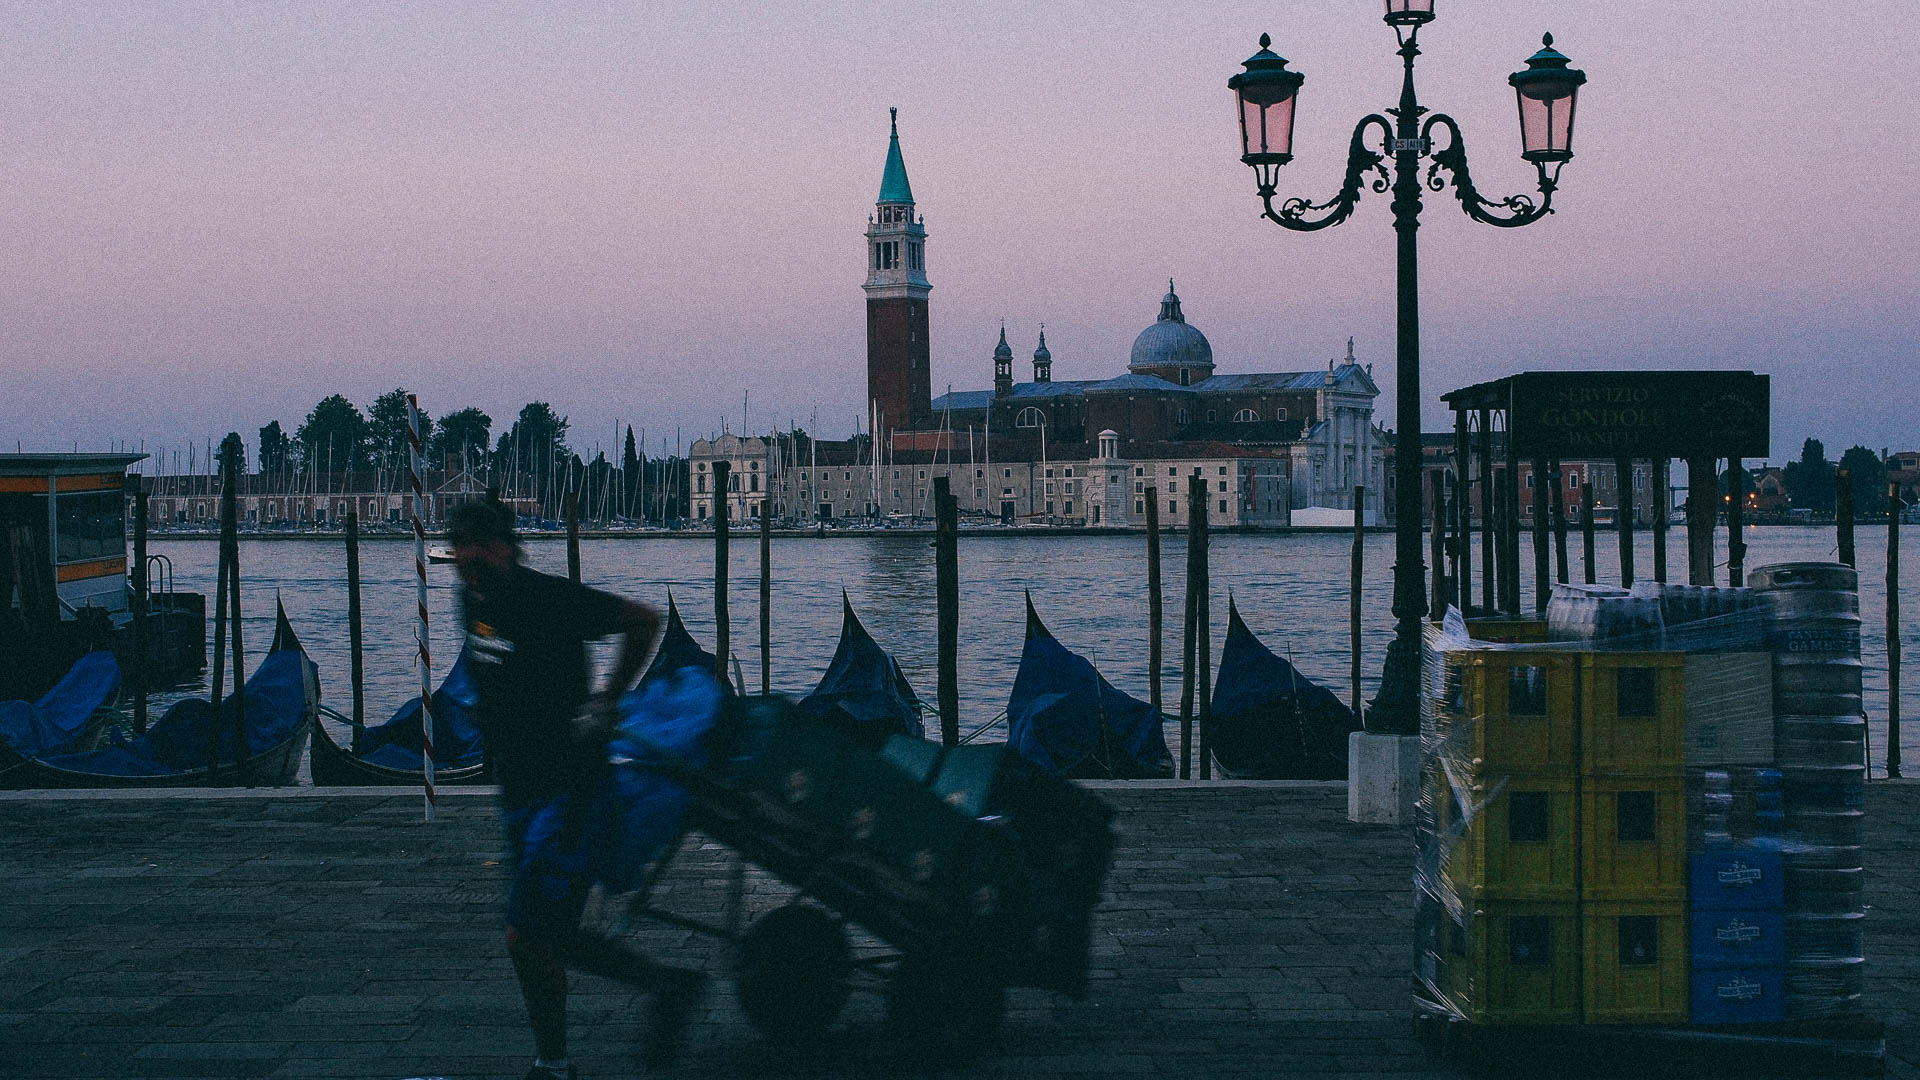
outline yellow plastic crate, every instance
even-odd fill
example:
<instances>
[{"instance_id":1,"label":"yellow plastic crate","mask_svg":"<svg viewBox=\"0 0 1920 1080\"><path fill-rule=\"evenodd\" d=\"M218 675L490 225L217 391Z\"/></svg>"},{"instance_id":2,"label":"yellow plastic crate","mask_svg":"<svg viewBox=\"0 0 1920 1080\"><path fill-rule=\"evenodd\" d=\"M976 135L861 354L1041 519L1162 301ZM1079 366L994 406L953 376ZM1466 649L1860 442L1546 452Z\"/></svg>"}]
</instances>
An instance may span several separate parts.
<instances>
[{"instance_id":1,"label":"yellow plastic crate","mask_svg":"<svg viewBox=\"0 0 1920 1080\"><path fill-rule=\"evenodd\" d=\"M1678 776L1686 766L1686 656L1682 653L1656 652L1598 652L1581 654L1580 707L1581 771L1587 776L1670 772Z\"/></svg>"},{"instance_id":2,"label":"yellow plastic crate","mask_svg":"<svg viewBox=\"0 0 1920 1080\"><path fill-rule=\"evenodd\" d=\"M1685 901L1687 870L1684 779L1680 776L1652 775L1622 775L1605 777L1584 777L1580 782L1581 894L1584 899L1606 901Z\"/></svg>"},{"instance_id":3,"label":"yellow plastic crate","mask_svg":"<svg viewBox=\"0 0 1920 1080\"><path fill-rule=\"evenodd\" d=\"M1576 762L1576 653L1535 650L1494 651L1458 650L1446 654L1445 696L1437 713L1443 753L1486 779L1515 772L1572 777Z\"/></svg>"},{"instance_id":4,"label":"yellow plastic crate","mask_svg":"<svg viewBox=\"0 0 1920 1080\"><path fill-rule=\"evenodd\" d=\"M1570 902L1579 898L1575 779L1514 774L1490 785L1471 785L1459 793L1444 790L1435 811L1439 842L1452 844L1439 864L1444 884L1462 900L1488 899Z\"/></svg>"},{"instance_id":5,"label":"yellow plastic crate","mask_svg":"<svg viewBox=\"0 0 1920 1080\"><path fill-rule=\"evenodd\" d=\"M1686 908L1683 901L1589 903L1584 906L1581 921L1584 944L1582 972L1583 1017L1586 1023L1685 1024L1689 1016Z\"/></svg>"},{"instance_id":6,"label":"yellow plastic crate","mask_svg":"<svg viewBox=\"0 0 1920 1080\"><path fill-rule=\"evenodd\" d=\"M1442 982L1449 1003L1472 1022L1495 1024L1556 1024L1580 1022L1580 920L1577 907L1572 903L1485 902L1470 910L1461 922L1448 921L1442 933L1447 937Z\"/></svg>"}]
</instances>

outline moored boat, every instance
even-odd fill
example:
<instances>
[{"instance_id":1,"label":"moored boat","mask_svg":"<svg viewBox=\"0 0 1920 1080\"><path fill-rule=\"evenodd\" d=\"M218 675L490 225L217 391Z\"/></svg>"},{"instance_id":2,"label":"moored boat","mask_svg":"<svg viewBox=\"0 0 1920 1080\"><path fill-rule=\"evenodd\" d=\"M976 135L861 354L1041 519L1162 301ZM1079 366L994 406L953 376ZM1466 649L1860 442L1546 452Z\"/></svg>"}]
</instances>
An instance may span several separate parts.
<instances>
[{"instance_id":1,"label":"moored boat","mask_svg":"<svg viewBox=\"0 0 1920 1080\"><path fill-rule=\"evenodd\" d=\"M1351 709L1332 693L1303 676L1291 663L1268 650L1249 630L1230 598L1228 629L1210 705L1207 737L1214 759L1224 774L1232 778L1334 780L1347 778L1347 735L1357 729Z\"/></svg>"},{"instance_id":2,"label":"moored boat","mask_svg":"<svg viewBox=\"0 0 1920 1080\"><path fill-rule=\"evenodd\" d=\"M38 758L87 748L96 742L112 714L106 710L116 697L121 684L121 669L112 651L103 649L82 655L54 687L36 701L0 701L0 787L9 786L6 774Z\"/></svg>"},{"instance_id":3,"label":"moored boat","mask_svg":"<svg viewBox=\"0 0 1920 1080\"><path fill-rule=\"evenodd\" d=\"M39 788L115 788L277 786L295 783L319 702L317 668L304 651L282 608L277 613L277 629L269 652L239 692L228 696L220 710L201 697L178 700L145 733L114 746L33 760L5 775L7 786ZM243 694L246 726L246 758L240 758L238 733L230 721Z\"/></svg>"},{"instance_id":4,"label":"moored boat","mask_svg":"<svg viewBox=\"0 0 1920 1080\"><path fill-rule=\"evenodd\" d=\"M1028 594L1026 642L1007 708L1008 742L1019 754L1053 775L1082 779L1131 779L1164 778L1172 774L1171 758L1164 736L1161 711L1116 689L1085 659L1064 648L1040 621Z\"/></svg>"},{"instance_id":5,"label":"moored boat","mask_svg":"<svg viewBox=\"0 0 1920 1080\"><path fill-rule=\"evenodd\" d=\"M838 645L826 672L814 690L797 703L801 711L827 720L876 749L889 737L899 735L924 738L923 706L894 657L879 646L860 623L843 589L843 624Z\"/></svg>"},{"instance_id":6,"label":"moored boat","mask_svg":"<svg viewBox=\"0 0 1920 1080\"><path fill-rule=\"evenodd\" d=\"M420 698L414 697L398 708L387 722L353 732L351 743L344 747L336 742L324 724L316 723L311 756L311 775L315 786L418 786L423 783ZM432 696L435 762L434 780L437 785L487 783L481 735L474 714L478 694L463 649Z\"/></svg>"}]
</instances>

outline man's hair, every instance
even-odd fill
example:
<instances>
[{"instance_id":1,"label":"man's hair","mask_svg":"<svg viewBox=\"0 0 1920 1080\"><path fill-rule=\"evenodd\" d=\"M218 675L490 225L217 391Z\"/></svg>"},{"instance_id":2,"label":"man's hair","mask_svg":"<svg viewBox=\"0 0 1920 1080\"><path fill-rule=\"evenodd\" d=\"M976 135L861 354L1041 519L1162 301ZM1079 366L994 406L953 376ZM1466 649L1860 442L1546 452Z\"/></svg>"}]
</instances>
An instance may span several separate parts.
<instances>
[{"instance_id":1,"label":"man's hair","mask_svg":"<svg viewBox=\"0 0 1920 1080\"><path fill-rule=\"evenodd\" d=\"M455 509L449 520L449 538L453 546L483 546L498 542L518 551L519 541L514 531L512 512L501 502L490 500L463 503Z\"/></svg>"}]
</instances>

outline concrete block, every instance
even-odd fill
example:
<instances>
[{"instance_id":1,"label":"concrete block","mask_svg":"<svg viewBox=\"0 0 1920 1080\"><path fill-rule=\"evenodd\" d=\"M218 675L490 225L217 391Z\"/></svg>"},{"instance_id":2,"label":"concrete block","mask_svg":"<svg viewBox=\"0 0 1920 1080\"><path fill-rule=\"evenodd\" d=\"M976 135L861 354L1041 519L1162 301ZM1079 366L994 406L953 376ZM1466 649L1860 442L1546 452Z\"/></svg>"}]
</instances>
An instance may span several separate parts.
<instances>
[{"instance_id":1,"label":"concrete block","mask_svg":"<svg viewBox=\"0 0 1920 1080\"><path fill-rule=\"evenodd\" d=\"M1354 823L1404 825L1412 823L1418 794L1421 745L1418 736L1393 736L1362 732L1351 732L1349 739L1348 819Z\"/></svg>"}]
</instances>

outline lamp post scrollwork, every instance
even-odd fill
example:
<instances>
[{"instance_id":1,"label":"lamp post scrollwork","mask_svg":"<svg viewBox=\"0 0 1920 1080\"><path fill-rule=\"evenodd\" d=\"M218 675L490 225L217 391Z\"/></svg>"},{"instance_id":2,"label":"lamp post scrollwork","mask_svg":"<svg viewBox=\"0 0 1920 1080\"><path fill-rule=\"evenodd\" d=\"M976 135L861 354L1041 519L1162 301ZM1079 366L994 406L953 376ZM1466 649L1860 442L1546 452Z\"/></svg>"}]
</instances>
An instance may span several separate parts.
<instances>
[{"instance_id":1,"label":"lamp post scrollwork","mask_svg":"<svg viewBox=\"0 0 1920 1080\"><path fill-rule=\"evenodd\" d=\"M1295 196L1277 201L1279 169L1291 161L1295 108L1304 76L1271 50L1269 36L1228 82L1238 102L1244 162L1254 169L1264 218L1292 231L1311 232L1334 226L1350 218L1365 191L1392 194L1391 207L1397 238L1397 304L1395 482L1396 546L1392 610L1397 626L1383 666L1380 690L1365 718L1367 731L1384 734L1418 733L1421 620L1427 614L1422 511L1418 301L1416 236L1424 189L1443 193L1450 185L1464 213L1475 221L1503 228L1523 227L1551 214L1561 166L1572 157L1570 146L1577 91L1587 78L1544 35L1542 47L1508 80L1515 90L1520 113L1523 159L1535 165L1539 197L1521 193L1494 200L1481 195L1470 174L1463 137L1454 118L1438 112L1429 116L1415 94L1414 70L1419 28L1434 18L1434 0L1386 0L1385 21L1395 28L1404 76L1398 106L1362 117L1350 136L1346 176L1336 195L1322 203Z\"/></svg>"}]
</instances>

